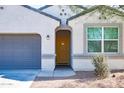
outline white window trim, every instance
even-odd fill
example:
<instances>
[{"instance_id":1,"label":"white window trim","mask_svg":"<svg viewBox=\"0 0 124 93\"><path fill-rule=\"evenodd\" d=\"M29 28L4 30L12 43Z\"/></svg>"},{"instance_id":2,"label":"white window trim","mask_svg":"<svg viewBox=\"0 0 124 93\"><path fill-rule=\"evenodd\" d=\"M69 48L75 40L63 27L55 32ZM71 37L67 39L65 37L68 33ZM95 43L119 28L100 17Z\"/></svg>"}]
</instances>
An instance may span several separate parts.
<instances>
[{"instance_id":1,"label":"white window trim","mask_svg":"<svg viewBox=\"0 0 124 93\"><path fill-rule=\"evenodd\" d=\"M88 54L96 54L100 53L105 54L118 54L120 49L119 45L120 41L119 43L120 39L119 38L120 30L118 26L87 26L86 31L86 50ZM102 39L92 39L88 39L88 34L87 36L88 32L88 28L90 27L97 27L95 28L99 27L102 28ZM113 27L118 28L118 39L104 39L104 28L106 27ZM104 52L104 41L117 41L118 43L118 48L117 52ZM92 41L101 41L102 45L101 43L101 52L88 52L88 42L89 40Z\"/></svg>"}]
</instances>

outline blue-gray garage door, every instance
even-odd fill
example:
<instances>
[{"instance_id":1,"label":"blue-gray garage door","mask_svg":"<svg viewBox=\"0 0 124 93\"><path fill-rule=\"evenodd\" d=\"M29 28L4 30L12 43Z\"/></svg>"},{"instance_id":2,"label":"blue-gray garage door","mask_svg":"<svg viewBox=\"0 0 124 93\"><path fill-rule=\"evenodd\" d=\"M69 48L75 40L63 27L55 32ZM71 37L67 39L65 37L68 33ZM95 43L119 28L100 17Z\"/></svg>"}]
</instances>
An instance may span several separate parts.
<instances>
[{"instance_id":1,"label":"blue-gray garage door","mask_svg":"<svg viewBox=\"0 0 124 93\"><path fill-rule=\"evenodd\" d=\"M41 39L40 35L34 34L0 34L0 69L37 69L41 68Z\"/></svg>"}]
</instances>

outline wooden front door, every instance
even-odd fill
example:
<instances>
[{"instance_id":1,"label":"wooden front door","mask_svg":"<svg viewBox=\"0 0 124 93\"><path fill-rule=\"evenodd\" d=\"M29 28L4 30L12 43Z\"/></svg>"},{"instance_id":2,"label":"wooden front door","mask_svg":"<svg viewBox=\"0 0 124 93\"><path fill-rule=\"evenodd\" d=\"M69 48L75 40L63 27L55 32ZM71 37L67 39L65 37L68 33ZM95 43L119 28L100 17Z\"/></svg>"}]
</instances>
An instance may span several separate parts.
<instances>
[{"instance_id":1,"label":"wooden front door","mask_svg":"<svg viewBox=\"0 0 124 93\"><path fill-rule=\"evenodd\" d=\"M70 31L57 31L56 34L56 64L59 65L69 65L70 59L70 49L71 51L70 44Z\"/></svg>"}]
</instances>

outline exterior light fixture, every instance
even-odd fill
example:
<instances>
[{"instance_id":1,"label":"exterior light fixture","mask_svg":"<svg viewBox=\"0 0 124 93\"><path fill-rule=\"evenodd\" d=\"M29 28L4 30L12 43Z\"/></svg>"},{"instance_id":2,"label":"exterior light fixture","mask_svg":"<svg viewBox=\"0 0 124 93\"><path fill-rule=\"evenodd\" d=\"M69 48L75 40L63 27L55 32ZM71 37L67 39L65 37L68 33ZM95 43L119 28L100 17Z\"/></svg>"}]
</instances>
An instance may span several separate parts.
<instances>
[{"instance_id":1,"label":"exterior light fixture","mask_svg":"<svg viewBox=\"0 0 124 93\"><path fill-rule=\"evenodd\" d=\"M46 38L48 41L50 39L50 35L47 35Z\"/></svg>"},{"instance_id":2,"label":"exterior light fixture","mask_svg":"<svg viewBox=\"0 0 124 93\"><path fill-rule=\"evenodd\" d=\"M3 10L5 8L2 6L0 6L0 9Z\"/></svg>"}]
</instances>

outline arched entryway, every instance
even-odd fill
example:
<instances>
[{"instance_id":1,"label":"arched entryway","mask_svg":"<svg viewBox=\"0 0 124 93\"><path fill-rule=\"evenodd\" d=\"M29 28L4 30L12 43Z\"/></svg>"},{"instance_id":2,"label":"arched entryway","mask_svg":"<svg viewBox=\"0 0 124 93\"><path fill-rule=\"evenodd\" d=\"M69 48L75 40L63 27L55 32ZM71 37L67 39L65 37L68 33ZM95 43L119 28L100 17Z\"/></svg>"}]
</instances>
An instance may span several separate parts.
<instances>
[{"instance_id":1,"label":"arched entryway","mask_svg":"<svg viewBox=\"0 0 124 93\"><path fill-rule=\"evenodd\" d=\"M57 31L56 32L56 65L70 65L71 57L71 31L67 30L59 30Z\"/></svg>"}]
</instances>

